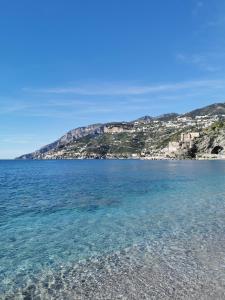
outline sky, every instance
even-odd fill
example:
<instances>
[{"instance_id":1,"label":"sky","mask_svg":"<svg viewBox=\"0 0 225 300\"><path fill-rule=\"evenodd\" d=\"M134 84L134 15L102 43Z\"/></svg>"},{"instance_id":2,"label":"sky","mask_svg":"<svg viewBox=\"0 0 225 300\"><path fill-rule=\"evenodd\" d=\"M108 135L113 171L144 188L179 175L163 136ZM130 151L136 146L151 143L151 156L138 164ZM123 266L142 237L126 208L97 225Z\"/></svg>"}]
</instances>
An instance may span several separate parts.
<instances>
[{"instance_id":1,"label":"sky","mask_svg":"<svg viewBox=\"0 0 225 300\"><path fill-rule=\"evenodd\" d=\"M33 151L57 139L70 129L94 123L102 123L112 121L129 121L145 115L155 116L170 112L184 113L193 109L217 102L225 102L225 0L219 0L94 0L40 0L36 1L24 0L0 0L0 159L12 158Z\"/></svg>"}]
</instances>

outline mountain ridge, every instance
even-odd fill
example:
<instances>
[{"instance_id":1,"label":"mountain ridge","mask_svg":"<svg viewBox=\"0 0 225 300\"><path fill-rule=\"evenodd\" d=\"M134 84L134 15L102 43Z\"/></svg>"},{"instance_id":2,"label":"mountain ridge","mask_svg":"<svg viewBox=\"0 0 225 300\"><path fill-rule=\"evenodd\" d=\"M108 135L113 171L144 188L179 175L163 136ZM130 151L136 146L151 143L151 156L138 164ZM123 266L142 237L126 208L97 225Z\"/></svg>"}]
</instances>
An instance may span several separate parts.
<instances>
[{"instance_id":1,"label":"mountain ridge","mask_svg":"<svg viewBox=\"0 0 225 300\"><path fill-rule=\"evenodd\" d=\"M200 108L199 108L183 114L169 113L154 117L147 115L139 118L133 121L127 122L124 121L120 122L98 123L76 128L69 131L62 136L57 140L31 153L25 154L16 159L51 159L74 158L122 158L139 157L144 153L148 153L145 155L155 155L162 152L169 142L178 139L179 135L183 132L197 131L203 133L203 126L208 127L218 120L225 118L225 103L216 103ZM205 117L204 126L200 124Z\"/></svg>"}]
</instances>

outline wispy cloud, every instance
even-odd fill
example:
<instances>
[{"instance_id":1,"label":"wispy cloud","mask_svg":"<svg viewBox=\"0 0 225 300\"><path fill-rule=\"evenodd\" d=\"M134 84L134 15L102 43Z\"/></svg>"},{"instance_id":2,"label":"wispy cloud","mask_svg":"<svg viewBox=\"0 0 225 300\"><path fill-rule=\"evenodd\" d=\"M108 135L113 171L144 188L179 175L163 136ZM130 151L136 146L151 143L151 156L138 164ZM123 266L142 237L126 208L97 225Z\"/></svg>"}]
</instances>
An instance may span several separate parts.
<instances>
[{"instance_id":1,"label":"wispy cloud","mask_svg":"<svg viewBox=\"0 0 225 300\"><path fill-rule=\"evenodd\" d=\"M197 54L193 54L187 55L189 54L180 53L176 55L176 59L180 62L187 64L191 64L204 71L213 72L220 71L223 67L223 63L221 62L225 62L225 53L221 52L213 52L211 53L206 53L202 54L202 53Z\"/></svg>"},{"instance_id":2,"label":"wispy cloud","mask_svg":"<svg viewBox=\"0 0 225 300\"><path fill-rule=\"evenodd\" d=\"M203 1L199 1L197 0L192 11L192 12L193 15L197 15L198 14L200 10L204 5Z\"/></svg>"},{"instance_id":3,"label":"wispy cloud","mask_svg":"<svg viewBox=\"0 0 225 300\"><path fill-rule=\"evenodd\" d=\"M205 28L213 28L217 27L222 28L220 27L224 28L225 22L225 17L222 17L209 21L205 24Z\"/></svg>"},{"instance_id":4,"label":"wispy cloud","mask_svg":"<svg viewBox=\"0 0 225 300\"><path fill-rule=\"evenodd\" d=\"M29 134L18 134L20 135L13 134L10 134L6 135L0 135L0 144L6 144L4 143L15 144L29 144L35 139L37 139L37 136Z\"/></svg>"},{"instance_id":5,"label":"wispy cloud","mask_svg":"<svg viewBox=\"0 0 225 300\"><path fill-rule=\"evenodd\" d=\"M0 100L1 109L0 111L0 115L18 113L24 114L22 113L26 112L32 116L39 116L43 115L44 116L48 116L50 110L57 118L57 114L61 116L63 113L63 111L69 111L67 110L73 111L82 107L86 106L90 106L93 104L87 100L86 101L82 100L72 99L44 99L43 102L41 98L37 98L39 99L33 98L30 94L27 100L25 96L23 99L12 98L9 99L5 98Z\"/></svg>"},{"instance_id":6,"label":"wispy cloud","mask_svg":"<svg viewBox=\"0 0 225 300\"><path fill-rule=\"evenodd\" d=\"M209 87L218 88L223 86L225 81L223 80L195 80L193 81L189 81L173 83L162 84L150 85L139 85L115 84L107 84L107 83L91 85L85 85L65 87L59 87L34 89L30 88L23 89L23 91L34 93L47 94L62 94L60 95L72 94L86 96L114 96L137 95L152 94L183 90L186 89Z\"/></svg>"},{"instance_id":7,"label":"wispy cloud","mask_svg":"<svg viewBox=\"0 0 225 300\"><path fill-rule=\"evenodd\" d=\"M111 115L118 116L125 115L129 113L139 112L140 115L148 111L151 115L153 110L157 111L155 104L161 103L160 105L167 111L171 110L171 105L176 106L173 110L179 110L179 105L184 106L184 103L191 101L202 101L203 98L209 101L218 101L224 97L225 91L225 79L201 79L197 80L179 82L155 84L137 84L127 82L88 84L83 83L79 85L60 87L35 89L31 88L23 89L23 92L18 99L0 99L1 110L0 115L11 115L20 117L28 117L75 120L79 123L84 123L96 116L96 121L102 117L108 119Z\"/></svg>"}]
</instances>

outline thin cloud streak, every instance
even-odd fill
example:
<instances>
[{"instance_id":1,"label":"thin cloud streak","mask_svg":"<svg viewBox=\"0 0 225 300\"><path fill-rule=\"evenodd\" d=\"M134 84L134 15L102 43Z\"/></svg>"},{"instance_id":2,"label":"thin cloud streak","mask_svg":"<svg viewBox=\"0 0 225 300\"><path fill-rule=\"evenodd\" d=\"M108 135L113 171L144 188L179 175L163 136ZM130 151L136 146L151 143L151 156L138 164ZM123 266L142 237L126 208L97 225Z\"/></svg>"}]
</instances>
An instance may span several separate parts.
<instances>
[{"instance_id":1,"label":"thin cloud streak","mask_svg":"<svg viewBox=\"0 0 225 300\"><path fill-rule=\"evenodd\" d=\"M140 111L140 114L145 111L151 112L154 104L162 101L162 105L169 110L172 102L180 103L192 100L197 101L215 99L220 99L224 97L225 87L225 79L206 79L204 80L196 80L172 83L152 85L139 85L125 84L107 83L92 85L87 85L83 84L82 87L66 88L42 89L35 90L31 89L26 89L22 99L0 99L1 108L0 115L15 115L28 117L55 118L74 118L77 120L85 120L95 115L104 116L126 112ZM82 92L82 95L75 96L70 92L75 93Z\"/></svg>"},{"instance_id":2,"label":"thin cloud streak","mask_svg":"<svg viewBox=\"0 0 225 300\"><path fill-rule=\"evenodd\" d=\"M40 110L44 111L44 112L49 109L51 110L53 109L57 109L57 113L59 109L64 110L70 109L81 108L88 105L89 106L93 105L92 102L84 100L66 100L62 99L54 100L49 100L45 102L40 101L38 100L34 102L29 100L31 99L30 98L26 100L9 99L8 101L0 100L1 109L0 111L0 115L15 113L26 112L30 113L32 116L32 112L36 113Z\"/></svg>"},{"instance_id":3,"label":"thin cloud streak","mask_svg":"<svg viewBox=\"0 0 225 300\"><path fill-rule=\"evenodd\" d=\"M224 53L214 53L194 54L188 55L181 53L180 53L176 55L176 59L180 62L187 64L191 64L195 66L204 71L211 72L215 72L219 71L223 68L223 64L220 63L225 61L225 57Z\"/></svg>"},{"instance_id":4,"label":"thin cloud streak","mask_svg":"<svg viewBox=\"0 0 225 300\"><path fill-rule=\"evenodd\" d=\"M116 96L135 95L154 94L162 92L179 91L179 90L199 88L221 88L224 86L225 80L197 80L193 81L190 81L174 83L154 85L133 85L111 84L91 85L87 85L71 87L61 87L41 89L24 88L23 91L34 93L47 94L63 94L61 95L70 94L75 94L85 96Z\"/></svg>"}]
</instances>

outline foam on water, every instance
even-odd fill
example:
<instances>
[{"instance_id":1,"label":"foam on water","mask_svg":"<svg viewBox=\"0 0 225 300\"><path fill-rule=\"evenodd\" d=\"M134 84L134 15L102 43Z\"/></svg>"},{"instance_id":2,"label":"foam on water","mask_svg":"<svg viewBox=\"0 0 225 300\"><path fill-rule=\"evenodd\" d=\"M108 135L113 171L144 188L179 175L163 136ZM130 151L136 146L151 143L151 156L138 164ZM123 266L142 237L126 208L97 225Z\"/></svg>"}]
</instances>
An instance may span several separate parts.
<instances>
[{"instance_id":1,"label":"foam on water","mask_svg":"<svg viewBox=\"0 0 225 300\"><path fill-rule=\"evenodd\" d=\"M0 228L1 232L0 243L0 294L18 299L58 299L127 299L170 298L201 297L224 297L224 284L225 258L224 244L225 234L225 162L175 161L163 162L139 161L1 161L0 166Z\"/></svg>"}]
</instances>

